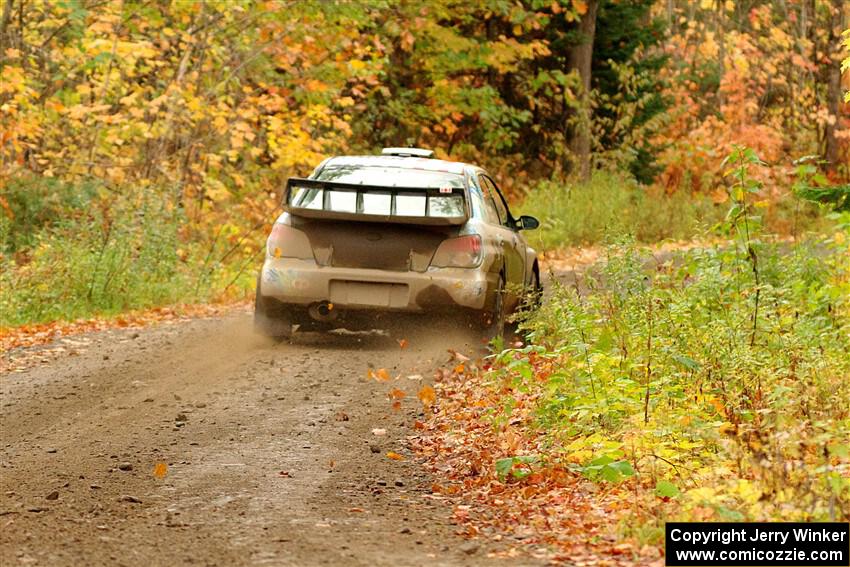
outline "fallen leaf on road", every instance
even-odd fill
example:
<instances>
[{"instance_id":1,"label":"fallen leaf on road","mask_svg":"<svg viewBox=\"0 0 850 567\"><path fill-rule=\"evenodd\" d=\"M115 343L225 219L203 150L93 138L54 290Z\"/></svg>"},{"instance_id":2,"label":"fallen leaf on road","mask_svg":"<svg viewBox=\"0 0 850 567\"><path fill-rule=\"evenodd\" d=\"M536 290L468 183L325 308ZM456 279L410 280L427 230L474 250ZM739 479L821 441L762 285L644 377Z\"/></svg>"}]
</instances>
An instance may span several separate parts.
<instances>
[{"instance_id":1,"label":"fallen leaf on road","mask_svg":"<svg viewBox=\"0 0 850 567\"><path fill-rule=\"evenodd\" d=\"M388 397L392 400L398 400L402 399L406 396L405 392L397 388L394 388L388 393Z\"/></svg>"},{"instance_id":2,"label":"fallen leaf on road","mask_svg":"<svg viewBox=\"0 0 850 567\"><path fill-rule=\"evenodd\" d=\"M387 458L400 461L404 460L403 456L397 453L391 451L386 454Z\"/></svg>"},{"instance_id":3,"label":"fallen leaf on road","mask_svg":"<svg viewBox=\"0 0 850 567\"><path fill-rule=\"evenodd\" d=\"M161 479L165 477L167 474L168 467L167 467L166 463L160 462L155 465L153 472L154 476Z\"/></svg>"},{"instance_id":4,"label":"fallen leaf on road","mask_svg":"<svg viewBox=\"0 0 850 567\"><path fill-rule=\"evenodd\" d=\"M461 520L468 518L470 511L471 507L468 505L459 505L454 509L453 515L456 519Z\"/></svg>"},{"instance_id":5,"label":"fallen leaf on road","mask_svg":"<svg viewBox=\"0 0 850 567\"><path fill-rule=\"evenodd\" d=\"M392 407L393 411L397 411L396 412L401 410L401 402L397 400L393 402Z\"/></svg>"},{"instance_id":6,"label":"fallen leaf on road","mask_svg":"<svg viewBox=\"0 0 850 567\"><path fill-rule=\"evenodd\" d=\"M398 339L398 341L397 341L399 344L401 349L404 349L408 347L409 343L407 339Z\"/></svg>"},{"instance_id":7,"label":"fallen leaf on road","mask_svg":"<svg viewBox=\"0 0 850 567\"><path fill-rule=\"evenodd\" d=\"M422 403L426 407L431 407L435 403L436 399L436 393L433 387L426 384L418 392L417 396Z\"/></svg>"},{"instance_id":8,"label":"fallen leaf on road","mask_svg":"<svg viewBox=\"0 0 850 567\"><path fill-rule=\"evenodd\" d=\"M388 372L385 368L381 368L377 370L369 369L366 376L370 379L373 379L377 381L390 381L390 376Z\"/></svg>"},{"instance_id":9,"label":"fallen leaf on road","mask_svg":"<svg viewBox=\"0 0 850 567\"><path fill-rule=\"evenodd\" d=\"M464 355L453 349L448 349L449 354L451 355L451 359L460 362L467 362L471 359Z\"/></svg>"}]
</instances>

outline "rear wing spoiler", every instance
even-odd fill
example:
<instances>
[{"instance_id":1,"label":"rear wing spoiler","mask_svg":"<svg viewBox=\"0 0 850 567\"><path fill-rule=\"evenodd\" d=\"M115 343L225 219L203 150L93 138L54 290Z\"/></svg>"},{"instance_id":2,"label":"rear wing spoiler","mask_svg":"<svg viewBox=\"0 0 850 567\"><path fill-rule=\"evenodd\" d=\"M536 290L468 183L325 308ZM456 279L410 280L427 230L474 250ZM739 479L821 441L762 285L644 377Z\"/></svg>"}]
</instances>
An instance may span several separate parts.
<instances>
[{"instance_id":1,"label":"rear wing spoiler","mask_svg":"<svg viewBox=\"0 0 850 567\"><path fill-rule=\"evenodd\" d=\"M288 178L283 199L283 209L292 215L306 218L444 226L464 224L470 218L469 206L465 189L456 187L432 188L421 188L374 186L341 183L300 178Z\"/></svg>"}]
</instances>

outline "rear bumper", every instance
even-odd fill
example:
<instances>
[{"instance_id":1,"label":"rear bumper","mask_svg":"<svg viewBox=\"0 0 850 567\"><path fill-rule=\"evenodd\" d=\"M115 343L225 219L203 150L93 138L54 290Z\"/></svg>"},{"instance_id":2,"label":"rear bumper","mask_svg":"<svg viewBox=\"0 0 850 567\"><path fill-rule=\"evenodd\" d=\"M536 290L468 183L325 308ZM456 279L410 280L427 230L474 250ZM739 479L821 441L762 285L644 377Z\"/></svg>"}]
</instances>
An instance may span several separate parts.
<instances>
[{"instance_id":1,"label":"rear bumper","mask_svg":"<svg viewBox=\"0 0 850 567\"><path fill-rule=\"evenodd\" d=\"M418 313L455 308L482 310L488 305L488 291L496 288L498 275L480 269L430 268L424 272L405 271L401 272L371 269L356 269L317 266L316 261L290 258L267 258L261 272L261 294L286 304L305 305L326 301L344 309L381 310Z\"/></svg>"}]
</instances>

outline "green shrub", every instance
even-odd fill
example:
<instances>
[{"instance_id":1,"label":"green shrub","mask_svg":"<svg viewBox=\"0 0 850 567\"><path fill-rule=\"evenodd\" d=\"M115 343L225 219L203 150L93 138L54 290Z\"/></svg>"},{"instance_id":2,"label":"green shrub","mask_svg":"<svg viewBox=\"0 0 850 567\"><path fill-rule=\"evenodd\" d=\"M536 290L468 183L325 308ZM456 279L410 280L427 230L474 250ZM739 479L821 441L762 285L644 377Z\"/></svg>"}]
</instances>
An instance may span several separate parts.
<instances>
[{"instance_id":1,"label":"green shrub","mask_svg":"<svg viewBox=\"0 0 850 567\"><path fill-rule=\"evenodd\" d=\"M567 246L591 245L607 242L619 236L627 235L642 243L652 243L667 239L687 240L701 237L724 219L729 205L713 203L707 196L689 194L681 191L668 195L654 188L642 186L630 179L600 171L595 173L591 181L585 184L575 184L546 181L532 188L517 209L521 213L535 216L542 222L539 230L527 233L530 242L540 250L554 250ZM790 195L771 204L764 224L780 234L797 234L824 226L815 206L801 203Z\"/></svg>"},{"instance_id":2,"label":"green shrub","mask_svg":"<svg viewBox=\"0 0 850 567\"><path fill-rule=\"evenodd\" d=\"M536 398L535 427L544 438L549 462L562 462L593 479L616 463L629 463L639 477L637 486L655 487L644 503L659 522L668 514L706 519L706 510L724 520L850 520L850 355L850 240L846 231L790 244L762 242L759 211L753 198L763 187L747 173L760 159L748 148L736 148L726 161L730 197L728 214L717 228L732 244L688 251L661 264L626 239L608 248L605 262L579 286L568 289L553 282L553 296L526 325L533 346L500 354L496 366L504 381ZM545 373L516 372L523 365L546 369ZM658 497L677 499L672 510L661 506ZM608 481L631 476L608 473Z\"/></svg>"},{"instance_id":3,"label":"green shrub","mask_svg":"<svg viewBox=\"0 0 850 567\"><path fill-rule=\"evenodd\" d=\"M850 514L850 381L850 239L840 224L834 235L792 243L766 243L761 240L763 220L755 197L763 191L761 183L749 176L749 168L762 163L752 150L738 146L726 160L730 208L717 229L731 244L686 252L661 264L627 239L608 248L605 262L579 286L567 289L553 281L554 295L526 325L533 347L500 353L496 370L513 388L532 393L537 409L532 427L541 433L548 451L541 458L568 466L590 478L614 482L637 475L637 486L655 488L644 493L644 514L651 509L658 527L667 516L703 519L710 517L727 520L848 520ZM545 374L515 371L522 367L546 368ZM669 508L659 503L658 497L676 500Z\"/></svg>"},{"instance_id":4,"label":"green shrub","mask_svg":"<svg viewBox=\"0 0 850 567\"><path fill-rule=\"evenodd\" d=\"M201 302L226 296L242 296L253 289L254 279L264 246L261 224L249 228L239 211L230 211L228 216L192 221L175 202L174 188L153 186L108 188L95 178L75 185L30 174L9 181L0 192L0 327L117 314L127 310L190 302Z\"/></svg>"},{"instance_id":5,"label":"green shrub","mask_svg":"<svg viewBox=\"0 0 850 567\"><path fill-rule=\"evenodd\" d=\"M679 193L671 196L657 195L633 181L599 171L588 184L578 185L544 182L532 189L518 209L524 214L529 214L540 218L541 228L528 236L540 249L550 250L565 246L596 244L610 239L612 235L630 234L640 242L653 242L669 238L680 239L691 238L709 226L721 220L725 211L715 206L708 199Z\"/></svg>"},{"instance_id":6,"label":"green shrub","mask_svg":"<svg viewBox=\"0 0 850 567\"><path fill-rule=\"evenodd\" d=\"M57 179L28 174L21 177L6 181L0 193L0 253L12 253L33 246L40 231L86 211L98 194L98 184L94 182L75 184L65 183Z\"/></svg>"},{"instance_id":7,"label":"green shrub","mask_svg":"<svg viewBox=\"0 0 850 567\"><path fill-rule=\"evenodd\" d=\"M648 254L628 242L610 247L607 262L581 293L553 282L553 296L527 324L532 346L502 352L497 359L495 387L510 397L515 390L538 401L532 429L538 432L544 460L569 466L591 479L601 463L631 463L641 486L647 487L643 512L691 519L695 510L712 510L718 520L847 520L850 516L850 387L850 247L843 232L836 237L792 245L753 243L760 271L756 281L747 252L739 247L693 250L659 268L647 270ZM657 498L658 485L674 496L668 507Z\"/></svg>"},{"instance_id":8,"label":"green shrub","mask_svg":"<svg viewBox=\"0 0 850 567\"><path fill-rule=\"evenodd\" d=\"M0 310L0 325L12 325L61 319L67 320L96 314L113 314L129 309L147 307L194 299L192 271L178 257L178 229L182 220L176 210L169 210L165 200L153 195L146 195L139 200L117 199L81 210L70 211L22 238L13 235L13 242L30 241L32 248L25 253L29 256L20 266L9 257L4 258L0 278L4 292Z\"/></svg>"}]
</instances>

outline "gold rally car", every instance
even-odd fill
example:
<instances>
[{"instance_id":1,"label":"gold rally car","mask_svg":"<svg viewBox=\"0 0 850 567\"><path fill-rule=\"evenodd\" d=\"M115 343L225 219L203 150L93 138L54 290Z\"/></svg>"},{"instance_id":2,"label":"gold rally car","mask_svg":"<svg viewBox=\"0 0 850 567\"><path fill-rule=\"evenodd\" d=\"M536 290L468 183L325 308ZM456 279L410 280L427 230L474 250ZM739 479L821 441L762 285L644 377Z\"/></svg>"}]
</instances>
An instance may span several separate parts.
<instances>
[{"instance_id":1,"label":"gold rally car","mask_svg":"<svg viewBox=\"0 0 850 567\"><path fill-rule=\"evenodd\" d=\"M486 171L473 165L434 159L432 151L413 148L386 148L380 156L340 156L324 160L308 178L289 178L283 200L283 211L268 236L266 258L257 282L254 327L262 334L277 338L287 338L294 328L325 331L336 327L377 329L406 312L451 317L464 325L478 325L490 335L502 334L507 316L523 306L536 307L542 288L536 253L526 242L521 231L536 228L540 223L531 216L514 217L498 187Z\"/></svg>"}]
</instances>

